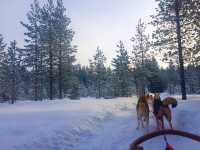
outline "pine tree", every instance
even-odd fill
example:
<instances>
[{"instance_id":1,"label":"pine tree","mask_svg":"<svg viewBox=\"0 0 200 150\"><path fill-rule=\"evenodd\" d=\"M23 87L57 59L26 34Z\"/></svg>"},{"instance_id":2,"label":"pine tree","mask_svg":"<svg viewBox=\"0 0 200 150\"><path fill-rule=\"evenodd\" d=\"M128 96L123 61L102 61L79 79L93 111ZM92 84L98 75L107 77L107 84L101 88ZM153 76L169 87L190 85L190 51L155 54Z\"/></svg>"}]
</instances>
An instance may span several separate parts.
<instances>
[{"instance_id":1,"label":"pine tree","mask_svg":"<svg viewBox=\"0 0 200 150\"><path fill-rule=\"evenodd\" d=\"M135 69L134 74L136 87L138 95L143 95L145 92L145 82L147 82L147 76L146 69L144 65L145 61L150 57L148 53L148 52L150 49L150 45L149 36L145 33L146 27L145 23L140 20L142 19L140 19L136 28L136 33L134 37L131 40L133 43L132 59L133 65Z\"/></svg>"},{"instance_id":2,"label":"pine tree","mask_svg":"<svg viewBox=\"0 0 200 150\"><path fill-rule=\"evenodd\" d=\"M76 46L72 46L71 43L73 38L74 32L69 28L70 20L66 15L62 0L57 0L56 6L53 2L53 0L48 0L46 4L42 7L41 12L41 20L40 25L41 31L41 45L45 52L45 56L44 65L48 73L48 78L49 86L47 86L48 94L50 99L52 99L56 96L57 92L57 88L58 90L58 95L60 99L61 97L62 99L64 91L66 93L68 89L69 90L71 83L71 78L73 74L73 63L75 59ZM58 81L58 84L56 84L56 81Z\"/></svg>"},{"instance_id":3,"label":"pine tree","mask_svg":"<svg viewBox=\"0 0 200 150\"><path fill-rule=\"evenodd\" d=\"M183 55L186 54L188 45L190 46L190 44L188 44L186 39L188 34L188 29L190 28L190 24L188 27L188 20L186 14L185 16L183 12L185 5L186 1L184 0L183 1L177 0L158 0L158 4L159 8L157 9L157 13L153 18L153 24L156 28L156 30L153 35L154 40L154 46L160 50L162 50L164 56L169 56L165 58L170 58L175 57L175 59L179 58L181 86L182 92L182 99L186 99L185 83L184 74L184 60ZM182 50L183 46L185 50L185 54Z\"/></svg>"},{"instance_id":4,"label":"pine tree","mask_svg":"<svg viewBox=\"0 0 200 150\"><path fill-rule=\"evenodd\" d=\"M162 81L162 76L160 74L160 70L157 62L155 58L153 56L152 59L146 59L144 63L144 67L146 71L145 71L147 82L146 82L148 86L150 92L155 93L160 93L164 91L165 90L165 86L163 80Z\"/></svg>"},{"instance_id":5,"label":"pine tree","mask_svg":"<svg viewBox=\"0 0 200 150\"><path fill-rule=\"evenodd\" d=\"M55 26L56 22L55 17L55 7L53 1L54 0L48 0L46 4L42 7L41 12L41 16L40 29L41 27L40 35L42 48L44 49L45 53L45 58L43 63L44 63L45 70L47 70L48 76L48 80L49 86L47 86L49 99L52 100L54 95L54 78L55 56L56 41Z\"/></svg>"},{"instance_id":6,"label":"pine tree","mask_svg":"<svg viewBox=\"0 0 200 150\"><path fill-rule=\"evenodd\" d=\"M68 67L68 69L72 68L72 64L75 60L75 58L74 54L76 51L76 47L73 47L71 44L73 38L74 32L69 27L71 21L70 18L67 17L65 13L66 13L66 9L64 8L63 1L61 0L57 0L57 6L55 10L56 28L55 26L57 41L57 47L58 55L57 53L58 59L58 77L59 83L58 81L59 93L59 98L61 99L63 96L63 81L64 81L63 77L64 75L63 71L64 67ZM69 76L71 74L65 74L65 75Z\"/></svg>"},{"instance_id":7,"label":"pine tree","mask_svg":"<svg viewBox=\"0 0 200 150\"><path fill-rule=\"evenodd\" d=\"M5 54L5 49L6 45L3 40L3 37L0 33L0 67Z\"/></svg>"},{"instance_id":8,"label":"pine tree","mask_svg":"<svg viewBox=\"0 0 200 150\"><path fill-rule=\"evenodd\" d=\"M95 77L95 68L94 64L92 60L89 60L88 76L88 95L92 97L96 97L96 89L95 91L96 87L95 82L96 84Z\"/></svg>"},{"instance_id":9,"label":"pine tree","mask_svg":"<svg viewBox=\"0 0 200 150\"><path fill-rule=\"evenodd\" d=\"M89 68L86 66L81 66L80 64L76 65L78 66L77 69L78 67L77 72L77 76L79 80L80 84L80 97L85 97L89 96L89 90L88 92L89 84Z\"/></svg>"},{"instance_id":10,"label":"pine tree","mask_svg":"<svg viewBox=\"0 0 200 150\"><path fill-rule=\"evenodd\" d=\"M71 79L73 82L72 86L70 90L71 90L70 93L69 98L75 100L76 99L80 99L80 84L78 78L75 76L74 75Z\"/></svg>"},{"instance_id":11,"label":"pine tree","mask_svg":"<svg viewBox=\"0 0 200 150\"><path fill-rule=\"evenodd\" d=\"M149 58L149 56L148 52L150 49L150 44L149 37L146 33L146 26L144 22L143 23L141 19L139 19L138 24L136 28L136 33L134 37L133 36L131 40L133 43L133 49L132 54L133 52L132 60L134 63L134 65L141 64L139 65L143 65L145 60L145 59Z\"/></svg>"},{"instance_id":12,"label":"pine tree","mask_svg":"<svg viewBox=\"0 0 200 150\"><path fill-rule=\"evenodd\" d=\"M96 55L95 53L93 63L94 67L95 81L96 97L99 98L104 96L103 94L103 90L105 86L105 76L106 70L105 66L106 58L104 55L102 50L98 47L97 46Z\"/></svg>"},{"instance_id":13,"label":"pine tree","mask_svg":"<svg viewBox=\"0 0 200 150\"><path fill-rule=\"evenodd\" d=\"M195 63L195 65L199 64L200 56L199 58L200 50L200 43L199 45L200 37L200 20L199 15L200 17L200 10L199 12L200 7L200 3L199 0L190 0L192 1L184 0L181 1L179 1L180 5L179 7L182 7L182 12L184 17L187 22L187 30L188 32L186 41L188 42L188 45L190 45L190 48L185 50L187 50L187 58L186 62L189 62L189 66L190 65L194 63ZM185 26L181 26L183 31Z\"/></svg>"},{"instance_id":14,"label":"pine tree","mask_svg":"<svg viewBox=\"0 0 200 150\"><path fill-rule=\"evenodd\" d=\"M109 99L113 98L116 94L114 93L115 89L114 91L115 87L114 84L115 80L113 72L109 66L106 70L105 79L105 83L103 91L104 98Z\"/></svg>"},{"instance_id":15,"label":"pine tree","mask_svg":"<svg viewBox=\"0 0 200 150\"><path fill-rule=\"evenodd\" d=\"M193 94L197 91L198 91L199 87L198 86L198 78L199 78L197 70L195 66L191 65L189 65L188 67L187 65L186 72L186 82L187 92Z\"/></svg>"},{"instance_id":16,"label":"pine tree","mask_svg":"<svg viewBox=\"0 0 200 150\"><path fill-rule=\"evenodd\" d=\"M119 44L117 45L118 51L117 49L117 54L116 58L113 59L112 64L114 68L114 72L116 81L116 88L117 88L115 92L116 96L129 96L130 94L130 81L129 83L130 77L130 71L129 67L130 65L129 56L127 50L126 50L122 41L119 41Z\"/></svg>"},{"instance_id":17,"label":"pine tree","mask_svg":"<svg viewBox=\"0 0 200 150\"><path fill-rule=\"evenodd\" d=\"M181 34L180 18L180 9L181 5L180 7L181 4L179 0L176 0L175 3L176 24L176 32L177 36L178 50L179 57L180 69L180 73L181 85L182 99L187 99L186 94L185 81L184 68L183 53L182 49Z\"/></svg>"},{"instance_id":18,"label":"pine tree","mask_svg":"<svg viewBox=\"0 0 200 150\"><path fill-rule=\"evenodd\" d=\"M4 98L5 100L6 95L5 97L6 94L4 90L3 74L3 62L5 58L5 51L6 43L5 45L3 37L0 33L0 97Z\"/></svg>"},{"instance_id":19,"label":"pine tree","mask_svg":"<svg viewBox=\"0 0 200 150\"><path fill-rule=\"evenodd\" d=\"M18 85L20 80L20 76L19 71L21 67L22 58L21 49L19 49L16 45L16 41L12 41L14 42L11 42L9 47L8 48L6 55L5 53L5 58L3 62L3 66L4 82L5 90L8 94L9 93L12 105L16 100L17 98L18 89Z\"/></svg>"},{"instance_id":20,"label":"pine tree","mask_svg":"<svg viewBox=\"0 0 200 150\"><path fill-rule=\"evenodd\" d=\"M26 62L26 66L30 68L31 68L33 74L32 77L34 93L34 100L37 100L42 99L42 93L41 95L42 89L42 73L43 67L41 62L43 61L43 51L41 45L40 32L41 10L41 9L37 0L34 0L34 2L35 3L31 4L31 10L28 12L27 17L29 22L30 23L26 24L22 22L20 23L26 28L27 32L25 34L26 37L25 41L27 44L26 46L25 44L24 57L25 57L24 60Z\"/></svg>"}]
</instances>

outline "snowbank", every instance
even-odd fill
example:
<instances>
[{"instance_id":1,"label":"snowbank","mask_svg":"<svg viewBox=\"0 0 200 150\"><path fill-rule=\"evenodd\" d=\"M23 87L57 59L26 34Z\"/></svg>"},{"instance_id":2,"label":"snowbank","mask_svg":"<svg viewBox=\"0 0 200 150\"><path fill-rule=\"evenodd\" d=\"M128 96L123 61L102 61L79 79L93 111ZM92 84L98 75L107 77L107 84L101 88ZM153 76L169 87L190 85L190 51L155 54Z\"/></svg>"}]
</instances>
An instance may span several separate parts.
<instances>
[{"instance_id":1,"label":"snowbank","mask_svg":"<svg viewBox=\"0 0 200 150\"><path fill-rule=\"evenodd\" d=\"M74 101L66 99L65 100L43 101L39 102L27 101L20 101L13 105L7 104L0 104L0 118L1 122L0 127L0 137L4 137L0 141L1 149L5 150L24 149L32 149L53 150L70 149L76 145L82 137L89 137L93 134L93 130L99 126L100 122L104 122L108 120L117 115L119 111L122 111L131 107L132 98L118 98L114 100L96 100L89 98L88 99L74 100Z\"/></svg>"}]
</instances>

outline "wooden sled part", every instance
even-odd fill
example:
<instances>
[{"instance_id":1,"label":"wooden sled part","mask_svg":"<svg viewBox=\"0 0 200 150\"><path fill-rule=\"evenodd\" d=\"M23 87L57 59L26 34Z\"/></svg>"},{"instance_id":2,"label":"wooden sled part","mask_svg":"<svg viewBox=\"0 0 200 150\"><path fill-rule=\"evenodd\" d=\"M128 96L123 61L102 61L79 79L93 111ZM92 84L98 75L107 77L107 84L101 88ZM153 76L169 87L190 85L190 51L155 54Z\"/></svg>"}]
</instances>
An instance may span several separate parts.
<instances>
[{"instance_id":1,"label":"wooden sled part","mask_svg":"<svg viewBox=\"0 0 200 150\"><path fill-rule=\"evenodd\" d=\"M165 130L161 130L150 133L140 137L137 139L130 145L129 150L142 150L144 149L140 146L138 145L152 138L159 136L168 134L169 135L176 135L184 137L189 138L195 141L200 142L200 136L198 135L193 134L188 132L178 130L168 129L163 129Z\"/></svg>"}]
</instances>

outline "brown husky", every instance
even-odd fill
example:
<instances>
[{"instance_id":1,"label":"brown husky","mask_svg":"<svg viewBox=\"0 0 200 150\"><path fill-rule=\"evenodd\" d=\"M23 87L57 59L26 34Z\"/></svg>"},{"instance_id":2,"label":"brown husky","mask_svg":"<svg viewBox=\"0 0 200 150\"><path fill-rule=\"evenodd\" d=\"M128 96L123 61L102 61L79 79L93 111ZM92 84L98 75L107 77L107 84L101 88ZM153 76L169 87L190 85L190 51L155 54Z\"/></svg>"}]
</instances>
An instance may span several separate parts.
<instances>
[{"instance_id":1,"label":"brown husky","mask_svg":"<svg viewBox=\"0 0 200 150\"><path fill-rule=\"evenodd\" d=\"M163 99L163 101L160 100L160 97L156 98L155 97L154 106L154 114L156 118L157 124L157 128L160 129L164 129L164 124L163 117L165 117L169 124L170 128L172 128L172 115L169 105L171 104L173 108L177 106L177 101L176 99L171 97L166 97L168 98Z\"/></svg>"},{"instance_id":2,"label":"brown husky","mask_svg":"<svg viewBox=\"0 0 200 150\"><path fill-rule=\"evenodd\" d=\"M149 96L149 95L146 96L140 96L137 103L136 108L137 114L138 124L137 129L139 129L141 125L142 128L144 128L146 126L147 128L149 124L149 109L148 105L147 100ZM144 126L144 122L145 124L145 126Z\"/></svg>"}]
</instances>

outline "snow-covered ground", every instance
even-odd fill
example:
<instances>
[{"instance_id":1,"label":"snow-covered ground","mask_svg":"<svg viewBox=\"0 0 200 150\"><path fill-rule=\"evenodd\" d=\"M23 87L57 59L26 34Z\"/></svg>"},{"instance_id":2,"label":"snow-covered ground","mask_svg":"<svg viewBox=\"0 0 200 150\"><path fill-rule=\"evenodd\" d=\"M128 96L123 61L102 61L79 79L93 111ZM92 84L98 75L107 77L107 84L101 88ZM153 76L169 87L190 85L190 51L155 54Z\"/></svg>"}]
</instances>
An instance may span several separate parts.
<instances>
[{"instance_id":1,"label":"snow-covered ground","mask_svg":"<svg viewBox=\"0 0 200 150\"><path fill-rule=\"evenodd\" d=\"M136 130L137 123L135 105L137 100L135 96L130 98L119 98L111 100L102 100L104 99L97 100L90 98L78 100L58 100L52 101L30 102L32 101L18 102L14 105L6 104L0 104L0 149L3 150L80 150L127 150L131 142L138 137L144 134L147 130ZM191 132L200 135L200 96L196 95L190 95L187 101L179 101L177 108L173 109L173 124L174 128ZM168 136L169 142L173 145L175 149L187 150L189 149L200 150L200 143L176 136ZM163 150L165 146L162 136L149 141L144 144L144 148L154 150ZM150 130L155 130L155 122L153 118L150 119ZM167 96L164 93L162 97Z\"/></svg>"}]
</instances>

